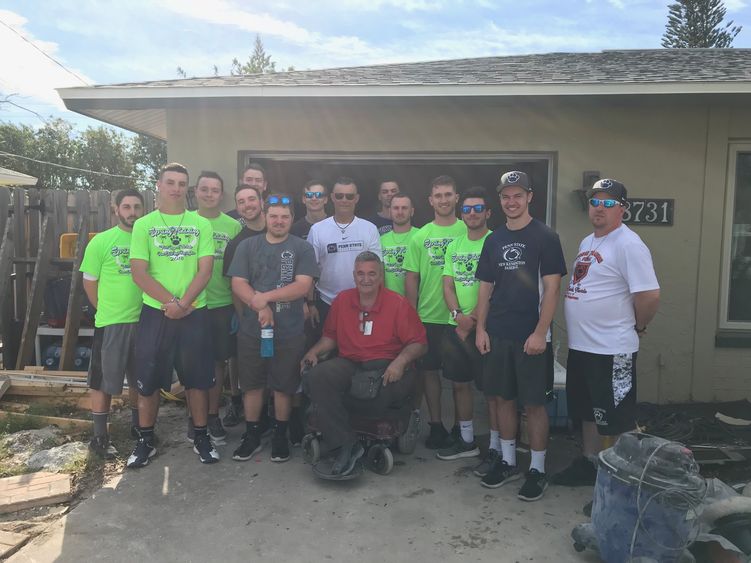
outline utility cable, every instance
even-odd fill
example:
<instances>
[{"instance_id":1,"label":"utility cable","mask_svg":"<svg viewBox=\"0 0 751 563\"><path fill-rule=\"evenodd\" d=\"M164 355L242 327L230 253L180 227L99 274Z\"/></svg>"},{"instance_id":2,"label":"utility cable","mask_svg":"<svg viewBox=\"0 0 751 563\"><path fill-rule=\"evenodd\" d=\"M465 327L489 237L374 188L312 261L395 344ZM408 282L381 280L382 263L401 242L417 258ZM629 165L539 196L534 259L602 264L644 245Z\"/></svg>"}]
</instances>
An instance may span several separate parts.
<instances>
[{"instance_id":1,"label":"utility cable","mask_svg":"<svg viewBox=\"0 0 751 563\"><path fill-rule=\"evenodd\" d=\"M105 172L86 169L64 165L36 159L0 150L0 156L4 156L26 160L41 164L58 167L64 169L95 174L105 176L119 178L124 178L132 180L139 180L136 177L128 175L116 174Z\"/></svg>"}]
</instances>

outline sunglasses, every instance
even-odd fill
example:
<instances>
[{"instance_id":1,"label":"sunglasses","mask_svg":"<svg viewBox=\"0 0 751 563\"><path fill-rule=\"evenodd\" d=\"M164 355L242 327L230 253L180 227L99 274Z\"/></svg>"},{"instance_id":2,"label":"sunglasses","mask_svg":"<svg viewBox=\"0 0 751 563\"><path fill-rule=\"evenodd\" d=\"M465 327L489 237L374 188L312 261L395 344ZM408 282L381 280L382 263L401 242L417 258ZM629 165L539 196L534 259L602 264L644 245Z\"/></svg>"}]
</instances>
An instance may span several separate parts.
<instances>
[{"instance_id":1,"label":"sunglasses","mask_svg":"<svg viewBox=\"0 0 751 563\"><path fill-rule=\"evenodd\" d=\"M290 206L291 202L290 198L285 196L281 197L277 196L270 196L267 200L267 205L271 206L275 206L279 205L284 206Z\"/></svg>"},{"instance_id":2,"label":"sunglasses","mask_svg":"<svg viewBox=\"0 0 751 563\"><path fill-rule=\"evenodd\" d=\"M612 208L618 205L623 206L622 203L615 200L609 199L605 200L596 198L592 198L588 201L592 207L596 208L602 205L603 207L608 208Z\"/></svg>"},{"instance_id":3,"label":"sunglasses","mask_svg":"<svg viewBox=\"0 0 751 563\"><path fill-rule=\"evenodd\" d=\"M468 214L474 210L477 214L484 212L486 209L486 205L482 204L478 204L474 205L463 205L461 208L461 212L464 214Z\"/></svg>"},{"instance_id":4,"label":"sunglasses","mask_svg":"<svg viewBox=\"0 0 751 563\"><path fill-rule=\"evenodd\" d=\"M346 197L347 200L350 201L354 200L357 194L349 193L335 193L333 194L332 194L334 198L338 200L342 200Z\"/></svg>"},{"instance_id":5,"label":"sunglasses","mask_svg":"<svg viewBox=\"0 0 751 563\"><path fill-rule=\"evenodd\" d=\"M321 199L326 195L322 192L318 191L314 192L306 191L305 194L306 199Z\"/></svg>"}]
</instances>

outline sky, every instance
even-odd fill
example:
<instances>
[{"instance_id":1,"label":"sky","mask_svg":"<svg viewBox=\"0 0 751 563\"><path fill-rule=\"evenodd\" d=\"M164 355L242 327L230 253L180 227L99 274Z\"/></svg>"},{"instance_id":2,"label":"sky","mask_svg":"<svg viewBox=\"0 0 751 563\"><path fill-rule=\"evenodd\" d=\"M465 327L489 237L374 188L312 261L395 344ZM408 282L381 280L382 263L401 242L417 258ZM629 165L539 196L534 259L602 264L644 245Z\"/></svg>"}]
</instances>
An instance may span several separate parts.
<instances>
[{"instance_id":1,"label":"sky","mask_svg":"<svg viewBox=\"0 0 751 563\"><path fill-rule=\"evenodd\" d=\"M256 34L260 35L267 52L281 69L292 65L299 70L386 63L556 52L594 52L610 49L659 49L670 2L658 0L335 0L298 1L204 0L0 0L0 120L37 126L50 116L68 119L78 128L101 123L66 110L54 88L178 78L177 67L182 67L189 77L211 75L216 64L221 74L228 74L233 57L245 61L252 51ZM733 43L735 48L751 48L751 0L725 0L726 18L744 27Z\"/></svg>"}]
</instances>

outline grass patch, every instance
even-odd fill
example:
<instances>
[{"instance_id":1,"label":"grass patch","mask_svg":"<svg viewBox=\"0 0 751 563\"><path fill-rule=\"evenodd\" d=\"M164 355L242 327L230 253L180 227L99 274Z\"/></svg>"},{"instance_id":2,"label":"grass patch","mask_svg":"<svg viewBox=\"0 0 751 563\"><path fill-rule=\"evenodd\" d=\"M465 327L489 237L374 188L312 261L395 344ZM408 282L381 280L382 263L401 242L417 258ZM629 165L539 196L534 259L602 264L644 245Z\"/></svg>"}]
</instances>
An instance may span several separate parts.
<instances>
[{"instance_id":1,"label":"grass patch","mask_svg":"<svg viewBox=\"0 0 751 563\"><path fill-rule=\"evenodd\" d=\"M21 413L16 414L10 414L0 421L0 439L7 435L23 430L38 429L46 425L33 420Z\"/></svg>"}]
</instances>

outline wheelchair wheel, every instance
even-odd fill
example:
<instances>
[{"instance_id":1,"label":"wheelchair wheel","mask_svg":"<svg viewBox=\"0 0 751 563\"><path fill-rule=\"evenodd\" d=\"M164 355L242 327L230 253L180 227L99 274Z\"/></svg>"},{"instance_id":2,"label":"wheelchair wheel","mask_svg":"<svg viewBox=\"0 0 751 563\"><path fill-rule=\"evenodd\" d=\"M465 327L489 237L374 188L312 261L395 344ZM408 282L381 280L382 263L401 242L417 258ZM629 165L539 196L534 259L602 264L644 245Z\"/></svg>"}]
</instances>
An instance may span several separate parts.
<instances>
[{"instance_id":1,"label":"wheelchair wheel","mask_svg":"<svg viewBox=\"0 0 751 563\"><path fill-rule=\"evenodd\" d=\"M369 467L376 473L382 475L387 475L392 471L394 464L393 455L389 448L381 444L375 444L368 449L367 454L367 459Z\"/></svg>"},{"instance_id":2,"label":"wheelchair wheel","mask_svg":"<svg viewBox=\"0 0 751 563\"><path fill-rule=\"evenodd\" d=\"M317 437L313 434L308 434L303 437L301 445L304 462L311 464L316 464L320 459L320 443Z\"/></svg>"}]
</instances>

